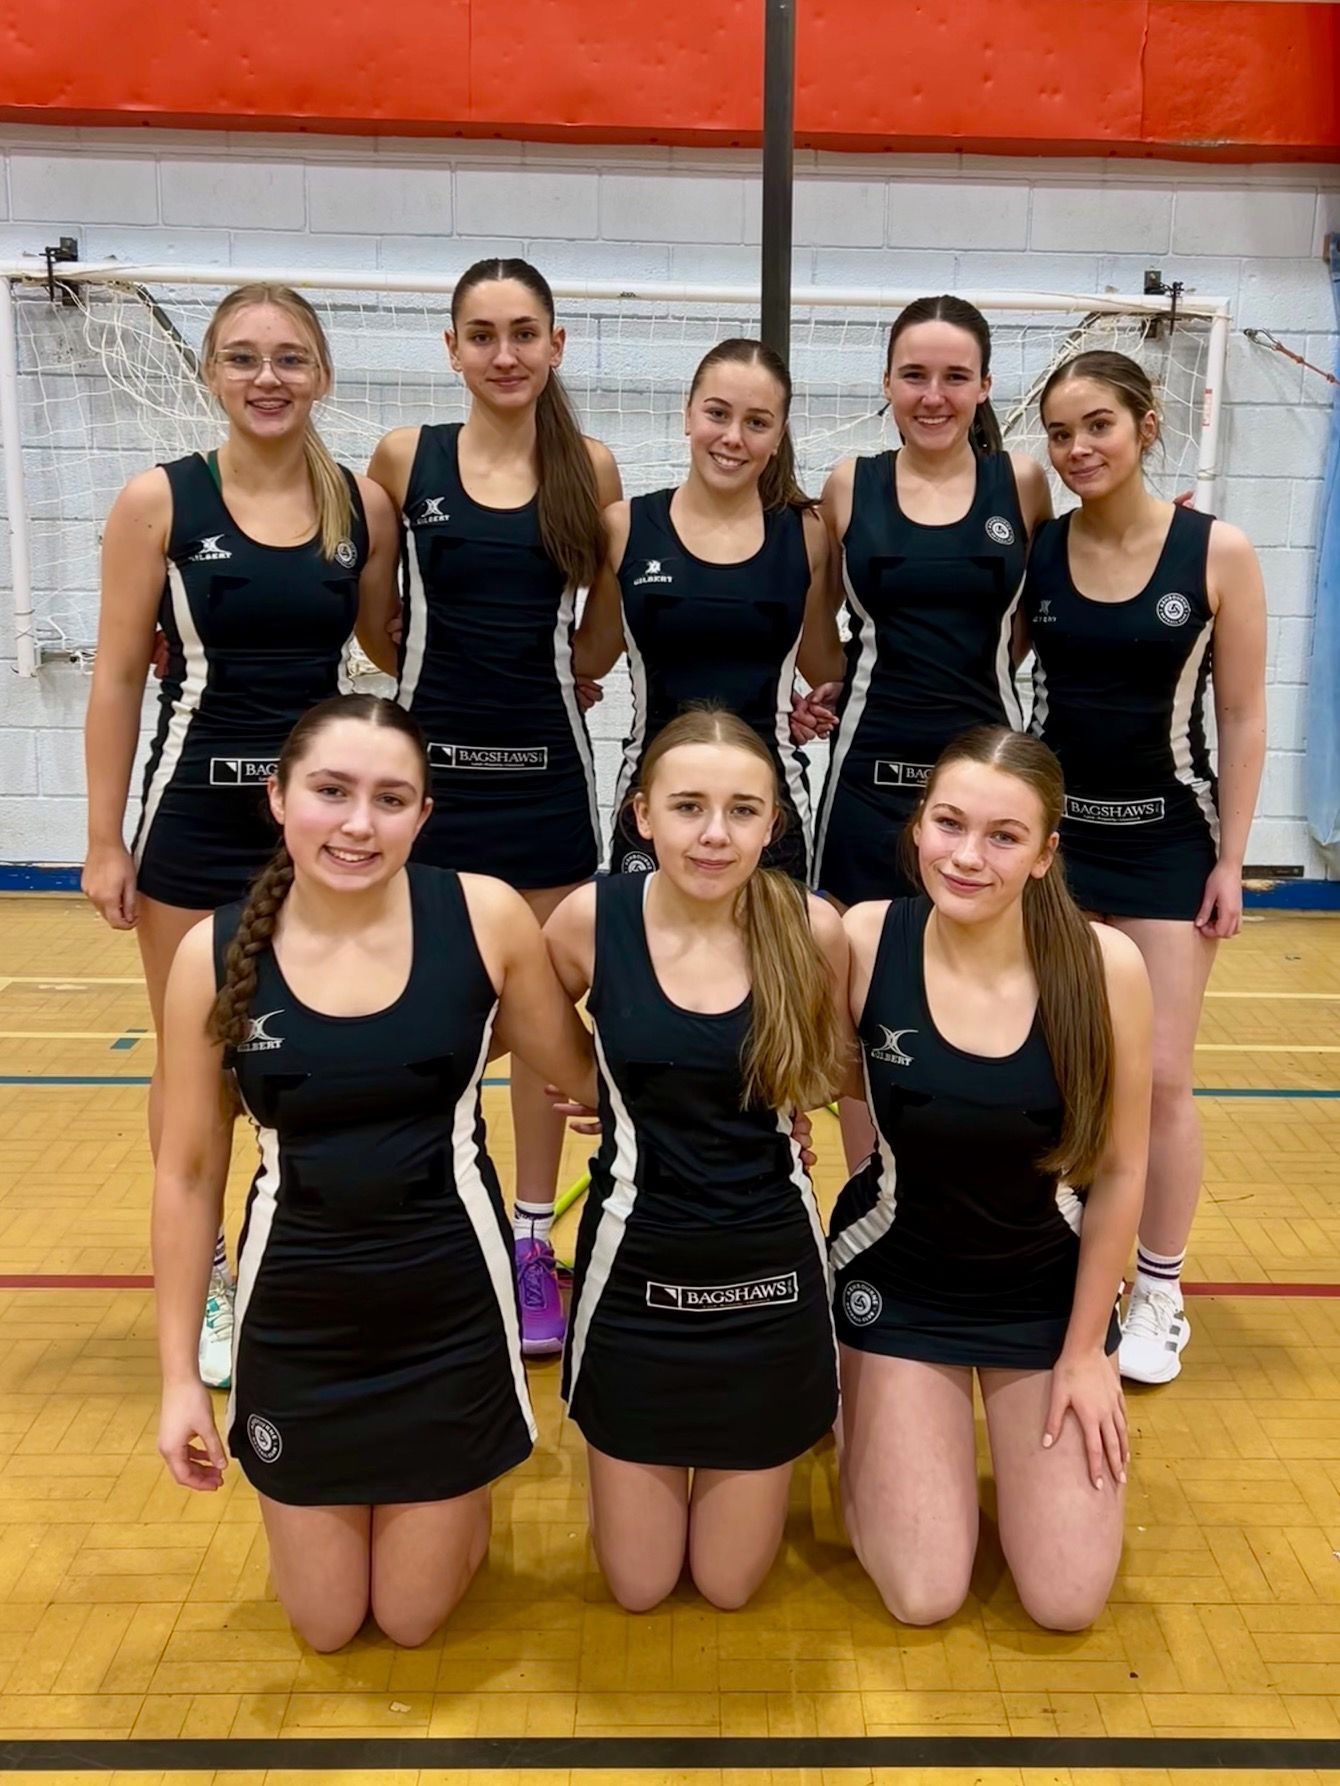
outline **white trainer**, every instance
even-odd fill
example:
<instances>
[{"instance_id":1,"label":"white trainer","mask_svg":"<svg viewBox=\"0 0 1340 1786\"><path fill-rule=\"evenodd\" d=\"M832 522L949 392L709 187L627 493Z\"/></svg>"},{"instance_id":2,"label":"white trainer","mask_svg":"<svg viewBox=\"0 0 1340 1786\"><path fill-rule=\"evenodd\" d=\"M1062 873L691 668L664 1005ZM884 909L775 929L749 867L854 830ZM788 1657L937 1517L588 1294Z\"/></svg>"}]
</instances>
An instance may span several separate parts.
<instances>
[{"instance_id":1,"label":"white trainer","mask_svg":"<svg viewBox=\"0 0 1340 1786\"><path fill-rule=\"evenodd\" d=\"M216 1268L211 1271L198 1350L198 1363L201 1380L209 1388L226 1389L231 1387L235 1287L228 1274Z\"/></svg>"},{"instance_id":2,"label":"white trainer","mask_svg":"<svg viewBox=\"0 0 1340 1786\"><path fill-rule=\"evenodd\" d=\"M1121 1375L1134 1381L1156 1385L1172 1381L1181 1370L1180 1354L1190 1338L1190 1326L1183 1304L1177 1295L1168 1290L1136 1288L1132 1291L1123 1323L1118 1355Z\"/></svg>"}]
</instances>

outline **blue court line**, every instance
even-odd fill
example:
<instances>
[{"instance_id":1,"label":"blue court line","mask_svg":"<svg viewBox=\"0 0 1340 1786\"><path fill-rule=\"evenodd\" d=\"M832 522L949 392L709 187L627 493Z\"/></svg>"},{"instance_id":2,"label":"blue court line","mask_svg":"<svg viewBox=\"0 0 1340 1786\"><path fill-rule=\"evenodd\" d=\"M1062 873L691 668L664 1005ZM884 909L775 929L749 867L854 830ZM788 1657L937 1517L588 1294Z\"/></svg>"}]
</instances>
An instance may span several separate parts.
<instances>
[{"instance_id":1,"label":"blue court line","mask_svg":"<svg viewBox=\"0 0 1340 1786\"><path fill-rule=\"evenodd\" d=\"M148 1032L144 1030L129 1030L109 1045L112 1051L127 1051L133 1048Z\"/></svg>"}]
</instances>

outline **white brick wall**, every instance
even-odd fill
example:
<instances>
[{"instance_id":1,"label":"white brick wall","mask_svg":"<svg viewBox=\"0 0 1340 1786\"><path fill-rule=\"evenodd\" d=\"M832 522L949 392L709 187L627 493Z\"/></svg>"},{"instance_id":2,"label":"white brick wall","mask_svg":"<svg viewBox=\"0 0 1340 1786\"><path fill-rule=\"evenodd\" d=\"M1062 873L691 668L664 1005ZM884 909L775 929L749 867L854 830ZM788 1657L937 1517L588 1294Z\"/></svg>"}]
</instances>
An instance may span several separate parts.
<instances>
[{"instance_id":1,"label":"white brick wall","mask_svg":"<svg viewBox=\"0 0 1340 1786\"><path fill-rule=\"evenodd\" d=\"M554 278L754 280L757 268L759 182L752 152L150 132L12 128L0 131L0 258L37 251L61 233L76 233L88 258L408 270L456 269L484 254L526 253ZM794 275L799 284L1139 291L1146 266L1233 304L1235 325L1271 328L1320 366L1335 364L1335 317L1320 250L1325 230L1340 228L1340 170L921 155L847 157L807 153L797 156ZM1299 816L1314 553L1330 391L1323 381L1237 335L1230 351L1221 512L1245 527L1262 550L1271 606L1271 756L1251 851L1256 859L1322 871ZM76 669L50 664L34 682L13 676L7 541L0 539L0 860L78 861L83 849L80 725L88 680ZM606 798L627 713L626 687L617 677L591 719Z\"/></svg>"}]
</instances>

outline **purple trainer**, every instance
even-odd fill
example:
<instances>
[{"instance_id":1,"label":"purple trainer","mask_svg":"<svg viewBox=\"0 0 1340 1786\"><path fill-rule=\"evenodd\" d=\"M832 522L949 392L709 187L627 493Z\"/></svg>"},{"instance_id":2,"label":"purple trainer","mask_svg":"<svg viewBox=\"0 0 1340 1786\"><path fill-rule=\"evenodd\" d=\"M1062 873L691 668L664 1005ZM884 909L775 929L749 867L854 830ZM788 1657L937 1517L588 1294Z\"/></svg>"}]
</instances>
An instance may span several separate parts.
<instances>
[{"instance_id":1,"label":"purple trainer","mask_svg":"<svg viewBox=\"0 0 1340 1786\"><path fill-rule=\"evenodd\" d=\"M553 1247L546 1241L517 1237L514 1241L515 1266L521 1312L523 1355L534 1356L556 1354L562 1351L565 1329L565 1320L557 1280Z\"/></svg>"}]
</instances>

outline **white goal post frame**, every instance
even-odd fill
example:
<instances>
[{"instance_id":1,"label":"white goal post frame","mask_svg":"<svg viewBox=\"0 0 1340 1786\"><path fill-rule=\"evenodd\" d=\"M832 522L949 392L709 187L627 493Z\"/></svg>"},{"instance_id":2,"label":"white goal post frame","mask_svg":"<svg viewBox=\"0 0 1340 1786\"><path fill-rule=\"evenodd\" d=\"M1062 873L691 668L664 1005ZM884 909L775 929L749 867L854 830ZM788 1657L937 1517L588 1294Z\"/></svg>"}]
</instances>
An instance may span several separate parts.
<instances>
[{"instance_id":1,"label":"white goal post frame","mask_svg":"<svg viewBox=\"0 0 1340 1786\"><path fill-rule=\"evenodd\" d=\"M1217 480L1231 314L1227 300L1186 296L971 290L959 294L983 311L1081 312L1209 323L1209 333L1195 479L1196 506L1212 511ZM41 657L35 627L29 520L24 484L14 287L47 285L47 265L30 260L0 264L0 450L3 454L10 543L17 673L28 678L37 673ZM456 276L343 269L138 264L106 261L60 263L54 273L58 286L103 282L144 286L235 286L262 281L324 291L377 291L390 294L447 295L455 288ZM758 286L659 282L558 281L552 287L556 300L648 304L758 305ZM793 307L882 311L889 319L924 292L915 288L793 286Z\"/></svg>"}]
</instances>

